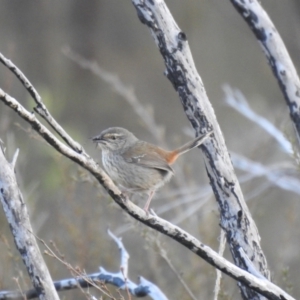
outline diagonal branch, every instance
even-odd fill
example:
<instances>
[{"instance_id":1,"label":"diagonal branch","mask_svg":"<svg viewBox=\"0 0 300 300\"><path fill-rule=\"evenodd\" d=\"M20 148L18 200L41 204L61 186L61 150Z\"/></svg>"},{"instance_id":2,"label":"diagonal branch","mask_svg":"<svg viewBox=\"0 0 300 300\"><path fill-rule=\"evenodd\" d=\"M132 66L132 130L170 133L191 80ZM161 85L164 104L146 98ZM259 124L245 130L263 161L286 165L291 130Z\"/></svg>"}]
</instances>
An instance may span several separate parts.
<instances>
[{"instance_id":1,"label":"diagonal branch","mask_svg":"<svg viewBox=\"0 0 300 300\"><path fill-rule=\"evenodd\" d=\"M280 146L284 152L290 155L295 154L291 143L279 129L273 124L264 117L259 115L252 109L248 103L246 98L240 90L231 88L229 85L224 85L223 89L225 93L225 100L228 105L239 112L247 118L252 121L258 125L263 129L271 136L275 139Z\"/></svg>"},{"instance_id":2,"label":"diagonal branch","mask_svg":"<svg viewBox=\"0 0 300 300\"><path fill-rule=\"evenodd\" d=\"M207 172L217 201L219 205L221 216L220 226L225 230L227 239L235 264L244 269L248 270L244 260L240 259L239 248L241 247L251 259L257 270L267 278L270 276L265 257L260 245L260 236L246 204L239 184L235 174L227 148L213 109L205 91L204 86L195 66L185 33L181 31L163 0L132 0L137 12L139 18L142 23L149 27L162 56L164 60L166 68L165 73L167 77L172 83L180 98L184 110L190 122L198 135L213 128L215 137L204 143L201 147L204 155ZM261 296L248 289L241 286L242 295L246 299L261 299Z\"/></svg>"},{"instance_id":3,"label":"diagonal branch","mask_svg":"<svg viewBox=\"0 0 300 300\"><path fill-rule=\"evenodd\" d=\"M235 8L239 12L255 35L261 46L266 56L275 77L283 94L290 112L290 116L293 122L298 138L298 143L300 143L300 80L295 67L292 61L281 37L268 15L262 7L259 1L255 0L230 0Z\"/></svg>"},{"instance_id":4,"label":"diagonal branch","mask_svg":"<svg viewBox=\"0 0 300 300\"><path fill-rule=\"evenodd\" d=\"M41 97L37 91L27 78L19 68L8 59L0 52L0 62L9 69L10 69L13 74L17 77L31 96L37 105L34 109L41 117L45 119L48 123L62 138L68 145L78 153L82 153L83 150L81 146L70 137L65 131L56 121L52 116L43 102Z\"/></svg>"}]
</instances>

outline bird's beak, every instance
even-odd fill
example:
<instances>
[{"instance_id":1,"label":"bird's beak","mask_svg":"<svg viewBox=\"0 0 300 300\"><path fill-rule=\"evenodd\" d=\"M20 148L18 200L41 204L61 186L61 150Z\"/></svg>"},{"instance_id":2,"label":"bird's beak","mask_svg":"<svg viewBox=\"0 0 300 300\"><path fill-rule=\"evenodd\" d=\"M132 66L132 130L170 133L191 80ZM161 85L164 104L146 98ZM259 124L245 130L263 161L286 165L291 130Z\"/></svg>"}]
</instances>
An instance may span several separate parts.
<instances>
[{"instance_id":1,"label":"bird's beak","mask_svg":"<svg viewBox=\"0 0 300 300\"><path fill-rule=\"evenodd\" d=\"M96 136L91 138L94 143L95 143L97 147L101 148L101 145L106 145L106 140L102 137L104 136L98 135L100 136Z\"/></svg>"}]
</instances>

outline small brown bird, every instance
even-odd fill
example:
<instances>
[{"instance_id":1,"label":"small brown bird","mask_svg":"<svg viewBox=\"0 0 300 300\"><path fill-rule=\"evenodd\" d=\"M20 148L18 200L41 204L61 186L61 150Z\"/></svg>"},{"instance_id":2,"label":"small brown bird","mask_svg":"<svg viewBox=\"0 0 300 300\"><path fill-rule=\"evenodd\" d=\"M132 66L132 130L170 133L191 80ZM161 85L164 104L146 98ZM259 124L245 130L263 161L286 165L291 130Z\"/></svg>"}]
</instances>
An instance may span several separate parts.
<instances>
[{"instance_id":1,"label":"small brown bird","mask_svg":"<svg viewBox=\"0 0 300 300\"><path fill-rule=\"evenodd\" d=\"M129 131L123 128L117 127L112 127L101 132L100 135L93 137L92 139L102 151L102 162L106 171L112 179L122 190L130 192L146 192L149 196L144 208L147 213L152 198L156 190L163 186L175 174L170 165L174 163L180 155L192 149L201 145L204 141L212 132L211 131L199 137L172 151L168 151L146 142L140 140Z\"/></svg>"}]
</instances>

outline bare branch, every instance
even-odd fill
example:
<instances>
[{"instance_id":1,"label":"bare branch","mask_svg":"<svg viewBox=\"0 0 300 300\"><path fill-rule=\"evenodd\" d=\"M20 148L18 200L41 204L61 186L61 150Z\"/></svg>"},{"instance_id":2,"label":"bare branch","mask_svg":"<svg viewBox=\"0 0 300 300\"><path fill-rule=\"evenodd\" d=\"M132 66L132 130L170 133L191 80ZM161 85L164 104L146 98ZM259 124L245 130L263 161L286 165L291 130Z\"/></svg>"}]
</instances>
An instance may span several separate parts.
<instances>
[{"instance_id":1,"label":"bare branch","mask_svg":"<svg viewBox=\"0 0 300 300\"><path fill-rule=\"evenodd\" d=\"M245 262L245 263L248 267L248 269L250 269L252 274L255 274L255 276L262 279L267 279L262 275L260 274L262 273L257 272L257 270L249 258L243 250L244 249L240 248L239 251L241 257Z\"/></svg>"},{"instance_id":2,"label":"bare branch","mask_svg":"<svg viewBox=\"0 0 300 300\"><path fill-rule=\"evenodd\" d=\"M197 298L193 293L187 284L184 280L181 274L177 270L173 264L171 260L167 254L166 250L162 248L162 247L158 242L158 240L155 241L158 243L156 243L159 248L159 251L161 256L166 262L184 288L192 300L197 300Z\"/></svg>"},{"instance_id":3,"label":"bare branch","mask_svg":"<svg viewBox=\"0 0 300 300\"><path fill-rule=\"evenodd\" d=\"M272 184L277 186L281 188L295 193L299 195L300 193L300 183L299 179L295 178L295 176L291 176L285 172L282 166L276 166L267 167L260 163L249 159L239 154L231 153L233 162L236 168L245 171L255 177L263 176L267 178Z\"/></svg>"},{"instance_id":4,"label":"bare branch","mask_svg":"<svg viewBox=\"0 0 300 300\"><path fill-rule=\"evenodd\" d=\"M12 72L20 81L36 103L38 105L34 109L37 113L43 117L48 123L62 138L71 148L77 152L82 153L82 147L70 137L60 125L56 121L52 116L42 101L42 98L31 83L23 73L23 72L1 53L0 54L0 62L12 71Z\"/></svg>"},{"instance_id":5,"label":"bare branch","mask_svg":"<svg viewBox=\"0 0 300 300\"><path fill-rule=\"evenodd\" d=\"M26 206L16 181L14 168L15 166L18 151L16 151L12 165L7 161L1 148L0 150L0 200L5 214L13 235L16 246L26 267L32 283L36 291L39 299L55 300L59 299L55 289L50 275L39 249L34 236L31 234L32 230Z\"/></svg>"},{"instance_id":6,"label":"bare branch","mask_svg":"<svg viewBox=\"0 0 300 300\"><path fill-rule=\"evenodd\" d=\"M215 286L214 291L214 300L218 300L218 296L220 291L222 275L221 271L217 269L216 272L217 275L216 278ZM221 229L221 231L219 241L219 249L218 254L222 256L224 255L225 248L226 244L226 238L225 233L223 229Z\"/></svg>"},{"instance_id":7,"label":"bare branch","mask_svg":"<svg viewBox=\"0 0 300 300\"><path fill-rule=\"evenodd\" d=\"M12 168L15 169L16 163L18 157L19 151L19 149L16 149L16 150L11 163Z\"/></svg>"},{"instance_id":8,"label":"bare branch","mask_svg":"<svg viewBox=\"0 0 300 300\"><path fill-rule=\"evenodd\" d=\"M264 52L275 77L283 94L289 109L291 118L293 122L297 135L299 144L300 142L300 80L296 70L281 37L275 27L273 23L266 12L262 7L259 1L255 0L230 0L233 5L244 19L254 33Z\"/></svg>"},{"instance_id":9,"label":"bare branch","mask_svg":"<svg viewBox=\"0 0 300 300\"><path fill-rule=\"evenodd\" d=\"M121 258L120 269L121 269L123 274L127 279L128 275L128 261L130 257L123 244L121 238L117 238L109 229L107 231L110 237L114 240L118 247L120 251Z\"/></svg>"},{"instance_id":10,"label":"bare branch","mask_svg":"<svg viewBox=\"0 0 300 300\"><path fill-rule=\"evenodd\" d=\"M248 103L246 97L242 93L242 92L236 89L233 89L227 85L223 87L225 94L225 99L226 103L250 120L254 122L266 131L270 135L276 140L281 147L283 151L289 154L293 154L292 146L290 142L283 134L278 128L265 118L259 115L251 109Z\"/></svg>"}]
</instances>

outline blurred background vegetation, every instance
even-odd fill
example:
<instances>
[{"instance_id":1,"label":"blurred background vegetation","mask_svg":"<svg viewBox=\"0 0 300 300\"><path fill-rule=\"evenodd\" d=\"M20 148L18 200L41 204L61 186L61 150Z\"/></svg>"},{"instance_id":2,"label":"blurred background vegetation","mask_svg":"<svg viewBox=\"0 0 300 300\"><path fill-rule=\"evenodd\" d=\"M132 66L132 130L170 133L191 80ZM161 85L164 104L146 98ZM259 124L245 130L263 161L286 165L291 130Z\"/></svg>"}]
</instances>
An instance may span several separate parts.
<instances>
[{"instance_id":1,"label":"blurred background vegetation","mask_svg":"<svg viewBox=\"0 0 300 300\"><path fill-rule=\"evenodd\" d=\"M1 0L0 5L0 51L20 68L39 91L52 114L59 122L100 163L100 154L88 139L109 126L123 126L134 132L139 138L162 145L151 133L129 104L107 84L87 70L81 68L62 53L63 47L67 46L88 59L95 61L104 69L116 75L127 85L133 88L139 100L154 117L156 123L164 128L164 142L170 149L190 139L185 133L190 126L185 116L177 95L163 74L164 64L149 31L138 19L131 1L106 0L40 1ZM22 191L29 208L36 234L48 243L52 240L68 262L92 274L100 265L111 271L118 271L119 261L118 251L105 232L108 225L113 232L121 235L131 257L128 276L134 281L141 275L158 285L170 299L191 299L176 277L181 275L197 299L212 299L215 276L215 270L193 254L169 239L137 223L124 214L85 172L57 153L38 137L16 114L0 103L0 136L8 149L8 155L12 155L16 147L20 148L17 173ZM284 100L260 47L247 26L229 2L217 0L189 1L172 0L167 3L180 27L187 35L197 68L202 78L230 150L267 165L294 161L281 152L275 141L261 129L225 105L222 86L227 83L241 90L246 96L252 108L285 132L292 132L288 113ZM300 297L300 288L298 284L300 233L300 201L296 194L272 186L247 202L257 224L274 281L298 298ZM214 249L218 249L219 226L217 206L213 195L209 193L204 197L168 210L160 215L178 224ZM208 183L203 162L194 150L179 161L177 168L177 177L157 195L151 205L158 211L164 205L187 199L206 190ZM300 1L264 0L263 4L283 38L297 69L300 67ZM16 277L23 288L31 286L14 246L4 214L0 211L0 289L17 289ZM32 111L34 104L25 90L8 70L0 67L0 86ZM45 256L54 280L70 276L70 271L55 259ZM227 278L222 283L222 299L241 299L235 283ZM241 185L245 195L253 193L264 177ZM64 293L64 299L86 299L81 291ZM168 259L164 259L161 254L162 248L166 251ZM185 191L184 195L175 196L183 187ZM177 271L176 275L172 270L168 258ZM145 199L137 203L144 204Z\"/></svg>"}]
</instances>

